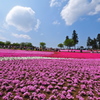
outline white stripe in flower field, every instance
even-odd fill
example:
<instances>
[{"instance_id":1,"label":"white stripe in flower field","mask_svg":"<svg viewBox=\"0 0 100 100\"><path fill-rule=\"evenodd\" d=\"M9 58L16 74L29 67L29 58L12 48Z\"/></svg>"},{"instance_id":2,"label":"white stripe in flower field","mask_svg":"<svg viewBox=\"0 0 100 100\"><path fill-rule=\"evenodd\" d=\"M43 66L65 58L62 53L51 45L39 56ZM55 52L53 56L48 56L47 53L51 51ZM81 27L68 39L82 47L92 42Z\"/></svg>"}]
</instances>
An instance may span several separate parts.
<instances>
[{"instance_id":1,"label":"white stripe in flower field","mask_svg":"<svg viewBox=\"0 0 100 100\"><path fill-rule=\"evenodd\" d=\"M7 60L14 60L27 59L76 59L74 58L62 58L50 57L0 57L0 61Z\"/></svg>"}]
</instances>

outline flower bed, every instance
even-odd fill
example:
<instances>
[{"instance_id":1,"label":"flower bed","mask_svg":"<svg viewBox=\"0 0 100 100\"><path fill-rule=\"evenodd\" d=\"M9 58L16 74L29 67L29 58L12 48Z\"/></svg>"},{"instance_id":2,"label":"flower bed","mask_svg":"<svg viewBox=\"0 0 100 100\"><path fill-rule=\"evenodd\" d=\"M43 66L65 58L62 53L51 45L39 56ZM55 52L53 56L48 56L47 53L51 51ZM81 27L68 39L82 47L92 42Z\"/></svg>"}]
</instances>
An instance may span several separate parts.
<instances>
[{"instance_id":1,"label":"flower bed","mask_svg":"<svg viewBox=\"0 0 100 100\"><path fill-rule=\"evenodd\" d=\"M40 51L32 51L18 50L14 50L4 49L0 49L0 57L50 57L65 58L80 58L91 59L89 58L95 59L99 58L100 60L100 53L85 53L71 52L54 52Z\"/></svg>"},{"instance_id":2,"label":"flower bed","mask_svg":"<svg viewBox=\"0 0 100 100\"><path fill-rule=\"evenodd\" d=\"M18 50L4 49L0 49L0 57L27 57L38 56L42 56L40 57L44 56L48 56L54 53L54 52L38 51L30 51L22 50Z\"/></svg>"},{"instance_id":3,"label":"flower bed","mask_svg":"<svg viewBox=\"0 0 100 100\"><path fill-rule=\"evenodd\" d=\"M79 58L92 59L98 59L96 58L100 59L100 54L98 53L83 53L69 52L55 52L54 54L50 55L49 56L49 57L53 57L64 58Z\"/></svg>"},{"instance_id":4,"label":"flower bed","mask_svg":"<svg viewBox=\"0 0 100 100\"><path fill-rule=\"evenodd\" d=\"M100 59L34 59L32 60L14 60L4 61L0 61L0 100L100 100Z\"/></svg>"},{"instance_id":5,"label":"flower bed","mask_svg":"<svg viewBox=\"0 0 100 100\"><path fill-rule=\"evenodd\" d=\"M63 50L59 50L62 52L80 52L80 50L72 49L67 49ZM83 53L90 53L92 51L88 50L82 50Z\"/></svg>"}]
</instances>

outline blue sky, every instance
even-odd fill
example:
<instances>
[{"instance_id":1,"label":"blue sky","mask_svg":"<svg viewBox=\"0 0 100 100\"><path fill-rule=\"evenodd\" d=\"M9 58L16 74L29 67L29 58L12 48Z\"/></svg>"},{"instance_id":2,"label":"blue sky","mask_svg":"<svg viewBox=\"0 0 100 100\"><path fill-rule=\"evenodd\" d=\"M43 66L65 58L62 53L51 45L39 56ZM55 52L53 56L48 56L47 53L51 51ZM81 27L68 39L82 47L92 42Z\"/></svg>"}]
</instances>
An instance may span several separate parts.
<instances>
[{"instance_id":1,"label":"blue sky","mask_svg":"<svg viewBox=\"0 0 100 100\"><path fill-rule=\"evenodd\" d=\"M35 46L39 46L40 41L41 42L45 42L47 47L52 47L56 48L59 43L63 43L65 39L66 36L69 36L71 39L73 30L76 30L77 33L79 38L79 43L76 45L77 47L82 46L86 47L86 42L89 35L92 38L96 38L98 33L100 33L100 0L8 0L0 0L0 41L11 41L11 43L18 42L18 43L25 42L30 42Z\"/></svg>"}]
</instances>

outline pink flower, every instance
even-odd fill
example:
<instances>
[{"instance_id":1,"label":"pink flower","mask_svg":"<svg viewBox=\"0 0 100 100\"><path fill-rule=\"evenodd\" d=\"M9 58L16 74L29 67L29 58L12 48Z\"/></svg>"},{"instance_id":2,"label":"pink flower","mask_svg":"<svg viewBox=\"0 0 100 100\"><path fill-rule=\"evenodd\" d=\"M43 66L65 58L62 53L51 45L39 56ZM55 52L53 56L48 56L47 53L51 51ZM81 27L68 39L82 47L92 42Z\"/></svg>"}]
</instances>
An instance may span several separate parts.
<instances>
[{"instance_id":1,"label":"pink flower","mask_svg":"<svg viewBox=\"0 0 100 100\"><path fill-rule=\"evenodd\" d=\"M69 88L67 87L63 87L64 90L67 90Z\"/></svg>"},{"instance_id":2,"label":"pink flower","mask_svg":"<svg viewBox=\"0 0 100 100\"><path fill-rule=\"evenodd\" d=\"M0 92L0 97L2 97L4 93Z\"/></svg>"},{"instance_id":3,"label":"pink flower","mask_svg":"<svg viewBox=\"0 0 100 100\"><path fill-rule=\"evenodd\" d=\"M23 98L19 96L15 96L14 99L15 100L25 100Z\"/></svg>"},{"instance_id":4,"label":"pink flower","mask_svg":"<svg viewBox=\"0 0 100 100\"><path fill-rule=\"evenodd\" d=\"M28 90L31 91L35 91L37 89L33 86L27 86Z\"/></svg>"},{"instance_id":5,"label":"pink flower","mask_svg":"<svg viewBox=\"0 0 100 100\"><path fill-rule=\"evenodd\" d=\"M9 97L5 96L3 96L3 100L9 100Z\"/></svg>"},{"instance_id":6,"label":"pink flower","mask_svg":"<svg viewBox=\"0 0 100 100\"><path fill-rule=\"evenodd\" d=\"M57 97L55 95L51 95L49 98L49 100L53 100L54 99L55 100Z\"/></svg>"},{"instance_id":7,"label":"pink flower","mask_svg":"<svg viewBox=\"0 0 100 100\"><path fill-rule=\"evenodd\" d=\"M46 88L44 86L40 86L40 90L44 90Z\"/></svg>"},{"instance_id":8,"label":"pink flower","mask_svg":"<svg viewBox=\"0 0 100 100\"><path fill-rule=\"evenodd\" d=\"M46 99L46 95L42 93L40 93L39 95L38 93L38 98L41 99Z\"/></svg>"},{"instance_id":9,"label":"pink flower","mask_svg":"<svg viewBox=\"0 0 100 100\"><path fill-rule=\"evenodd\" d=\"M23 93L27 92L28 90L28 88L27 87L23 87L20 91Z\"/></svg>"},{"instance_id":10,"label":"pink flower","mask_svg":"<svg viewBox=\"0 0 100 100\"><path fill-rule=\"evenodd\" d=\"M59 93L57 89L53 89L52 92L52 94L58 95L58 93Z\"/></svg>"},{"instance_id":11,"label":"pink flower","mask_svg":"<svg viewBox=\"0 0 100 100\"><path fill-rule=\"evenodd\" d=\"M59 86L55 86L55 89L59 89L60 91L61 87Z\"/></svg>"},{"instance_id":12,"label":"pink flower","mask_svg":"<svg viewBox=\"0 0 100 100\"><path fill-rule=\"evenodd\" d=\"M36 89L36 92L39 93L40 91L40 89Z\"/></svg>"},{"instance_id":13,"label":"pink flower","mask_svg":"<svg viewBox=\"0 0 100 100\"><path fill-rule=\"evenodd\" d=\"M28 98L29 98L30 94L29 92L25 92L23 95L23 97Z\"/></svg>"},{"instance_id":14,"label":"pink flower","mask_svg":"<svg viewBox=\"0 0 100 100\"><path fill-rule=\"evenodd\" d=\"M46 88L51 89L53 89L53 87L54 86L50 85Z\"/></svg>"},{"instance_id":15,"label":"pink flower","mask_svg":"<svg viewBox=\"0 0 100 100\"><path fill-rule=\"evenodd\" d=\"M63 94L61 94L60 97L62 99L66 99L66 96Z\"/></svg>"}]
</instances>

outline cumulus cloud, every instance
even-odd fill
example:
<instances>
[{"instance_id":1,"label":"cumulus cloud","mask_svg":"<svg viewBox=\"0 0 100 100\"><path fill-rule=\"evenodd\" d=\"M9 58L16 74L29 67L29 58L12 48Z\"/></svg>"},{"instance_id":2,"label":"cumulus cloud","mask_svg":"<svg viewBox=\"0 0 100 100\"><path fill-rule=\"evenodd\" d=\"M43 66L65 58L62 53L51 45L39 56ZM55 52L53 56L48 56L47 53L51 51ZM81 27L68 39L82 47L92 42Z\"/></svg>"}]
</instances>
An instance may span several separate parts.
<instances>
[{"instance_id":1,"label":"cumulus cloud","mask_svg":"<svg viewBox=\"0 0 100 100\"><path fill-rule=\"evenodd\" d=\"M55 25L59 25L61 23L57 21L57 20L52 23Z\"/></svg>"},{"instance_id":2,"label":"cumulus cloud","mask_svg":"<svg viewBox=\"0 0 100 100\"><path fill-rule=\"evenodd\" d=\"M51 0L50 3L50 7L57 6L61 6L62 3L66 1L67 0Z\"/></svg>"},{"instance_id":3,"label":"cumulus cloud","mask_svg":"<svg viewBox=\"0 0 100 100\"><path fill-rule=\"evenodd\" d=\"M30 39L32 38L28 35L26 35L20 34L12 33L12 37L13 36L17 38L22 38L26 39Z\"/></svg>"},{"instance_id":4,"label":"cumulus cloud","mask_svg":"<svg viewBox=\"0 0 100 100\"><path fill-rule=\"evenodd\" d=\"M15 27L20 31L28 32L35 28L36 24L37 26L38 21L35 17L35 12L29 7L16 6L12 8L9 12L6 17L6 21L8 25L11 25ZM37 28L38 30L39 25Z\"/></svg>"},{"instance_id":5,"label":"cumulus cloud","mask_svg":"<svg viewBox=\"0 0 100 100\"><path fill-rule=\"evenodd\" d=\"M65 5L67 6L64 6L61 12L62 19L64 19L67 25L71 25L78 20L78 18L84 15L91 15L98 14L100 11L100 0L94 0L88 1L90 0L69 0L69 2Z\"/></svg>"},{"instance_id":6,"label":"cumulus cloud","mask_svg":"<svg viewBox=\"0 0 100 100\"><path fill-rule=\"evenodd\" d=\"M98 5L93 5L95 6L93 11L91 11L90 10L89 15L94 15L99 13L100 11L100 4L96 4ZM99 1L99 3L100 3L100 2Z\"/></svg>"}]
</instances>

